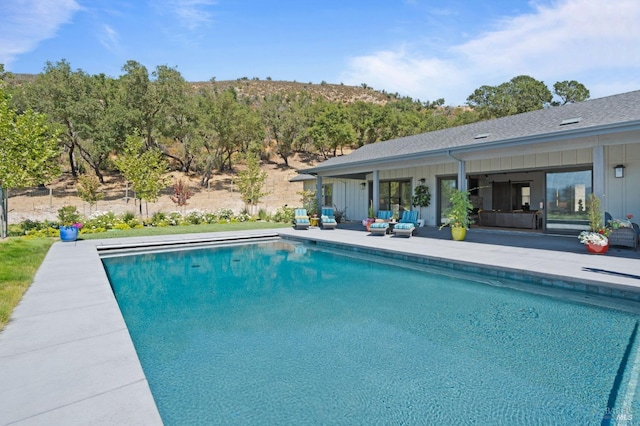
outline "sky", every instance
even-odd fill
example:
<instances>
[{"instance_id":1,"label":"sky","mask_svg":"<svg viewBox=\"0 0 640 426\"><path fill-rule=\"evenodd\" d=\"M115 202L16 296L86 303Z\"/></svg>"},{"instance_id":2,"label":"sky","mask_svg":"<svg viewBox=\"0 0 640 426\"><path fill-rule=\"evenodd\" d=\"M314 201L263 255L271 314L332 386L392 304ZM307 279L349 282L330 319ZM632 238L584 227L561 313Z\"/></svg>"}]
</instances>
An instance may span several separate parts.
<instances>
[{"instance_id":1,"label":"sky","mask_svg":"<svg viewBox=\"0 0 640 426\"><path fill-rule=\"evenodd\" d=\"M528 75L545 83L552 90L555 81L575 80L585 85L596 98L640 89L640 0L632 0L287 0L0 0L0 63L5 65L5 70L16 73L41 73L48 62L67 60L74 70L117 77L123 74L122 67L129 59L141 63L151 72L159 65L175 67L187 81L232 80L242 77L316 83L322 82L358 86L363 85L423 101L444 98L447 105L464 105L467 97L482 85L498 85L520 75Z\"/></svg>"}]
</instances>

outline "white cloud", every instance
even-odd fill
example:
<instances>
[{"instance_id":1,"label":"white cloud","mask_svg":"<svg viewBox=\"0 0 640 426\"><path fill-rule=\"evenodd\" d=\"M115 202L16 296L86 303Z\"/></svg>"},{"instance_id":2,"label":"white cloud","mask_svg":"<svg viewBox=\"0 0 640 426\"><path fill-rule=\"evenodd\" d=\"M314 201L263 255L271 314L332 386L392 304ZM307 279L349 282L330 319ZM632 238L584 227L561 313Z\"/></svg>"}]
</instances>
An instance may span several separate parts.
<instances>
[{"instance_id":1,"label":"white cloud","mask_svg":"<svg viewBox=\"0 0 640 426\"><path fill-rule=\"evenodd\" d=\"M395 52L389 51L378 52L373 55L353 58L349 65L349 70L343 76L344 82L351 85L358 85L364 83L378 90L385 90L391 93L397 92L401 95L414 97L424 101L433 101L439 98L445 97L445 93L455 85L457 80L464 77L450 62L436 58L419 58L408 53L406 49L402 48ZM430 96L420 96L426 93Z\"/></svg>"},{"instance_id":2,"label":"white cloud","mask_svg":"<svg viewBox=\"0 0 640 426\"><path fill-rule=\"evenodd\" d=\"M454 48L476 67L480 66L483 71L490 72L494 69L506 68L525 72L532 69L547 76L559 69L565 72L581 72L588 69L617 67L640 66L640 55L629 53L637 51L640 40L640 3L636 0L570 0L557 3L552 7L538 6L535 13L516 17L504 22L500 29L483 35L476 39L465 44Z\"/></svg>"},{"instance_id":3,"label":"white cloud","mask_svg":"<svg viewBox=\"0 0 640 426\"><path fill-rule=\"evenodd\" d=\"M19 55L31 51L36 48L39 43L54 36L60 27L70 21L75 12L82 9L75 0L60 0L56 1L46 0L4 0L0 6L0 63L8 65Z\"/></svg>"},{"instance_id":4,"label":"white cloud","mask_svg":"<svg viewBox=\"0 0 640 426\"><path fill-rule=\"evenodd\" d=\"M165 0L161 2L152 2L157 10L165 12L174 15L177 19L181 26L188 28L190 30L194 30L211 22L213 18L213 15L208 8L216 4L216 0Z\"/></svg>"},{"instance_id":5,"label":"white cloud","mask_svg":"<svg viewBox=\"0 0 640 426\"><path fill-rule=\"evenodd\" d=\"M99 35L99 40L102 45L108 50L112 52L120 50L120 45L119 41L120 37L118 32L110 26L106 24L103 24L101 33Z\"/></svg>"},{"instance_id":6,"label":"white cloud","mask_svg":"<svg viewBox=\"0 0 640 426\"><path fill-rule=\"evenodd\" d=\"M493 24L494 28L461 45L451 46L447 57L427 57L414 47L410 50L405 46L395 52L383 51L351 59L347 70L343 75L343 81L348 84L366 83L376 88L392 91L424 100L444 97L448 103L461 104L474 89L484 84L494 85L507 81L517 75L526 74L543 81L550 87L557 81L576 78L592 90L592 98L614 93L622 86L630 90L640 88L640 58L638 47L640 43L640 2L632 0L560 0L547 5L535 4L533 13L507 18ZM633 80L622 82L617 78L624 78Z\"/></svg>"}]
</instances>

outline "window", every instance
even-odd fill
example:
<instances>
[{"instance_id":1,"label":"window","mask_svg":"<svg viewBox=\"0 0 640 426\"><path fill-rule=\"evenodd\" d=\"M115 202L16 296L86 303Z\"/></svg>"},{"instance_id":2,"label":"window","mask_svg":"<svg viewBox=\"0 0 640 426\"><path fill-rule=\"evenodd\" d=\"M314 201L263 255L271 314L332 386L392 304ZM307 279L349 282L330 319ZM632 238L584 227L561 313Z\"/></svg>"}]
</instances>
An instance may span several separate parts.
<instances>
[{"instance_id":1,"label":"window","mask_svg":"<svg viewBox=\"0 0 640 426\"><path fill-rule=\"evenodd\" d=\"M400 181L381 181L379 184L379 210L390 210L399 213L405 210L411 210L411 197L412 193L411 182L407 180ZM372 185L370 185L370 200L372 197Z\"/></svg>"},{"instance_id":2,"label":"window","mask_svg":"<svg viewBox=\"0 0 640 426\"><path fill-rule=\"evenodd\" d=\"M531 202L530 187L528 186L523 186L520 188L521 194L521 205L523 209L525 209L523 208L529 209Z\"/></svg>"},{"instance_id":3,"label":"window","mask_svg":"<svg viewBox=\"0 0 640 426\"><path fill-rule=\"evenodd\" d=\"M323 206L329 207L333 206L333 184L324 184L322 187L322 196Z\"/></svg>"}]
</instances>

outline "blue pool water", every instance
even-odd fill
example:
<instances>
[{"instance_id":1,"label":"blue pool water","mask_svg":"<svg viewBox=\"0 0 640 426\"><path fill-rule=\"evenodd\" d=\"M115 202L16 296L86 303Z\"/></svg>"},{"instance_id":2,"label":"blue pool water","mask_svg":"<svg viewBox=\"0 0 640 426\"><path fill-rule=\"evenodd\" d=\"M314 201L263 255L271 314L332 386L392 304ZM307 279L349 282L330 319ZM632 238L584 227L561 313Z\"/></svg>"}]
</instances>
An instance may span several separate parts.
<instances>
[{"instance_id":1,"label":"blue pool water","mask_svg":"<svg viewBox=\"0 0 640 426\"><path fill-rule=\"evenodd\" d=\"M164 423L170 424L598 424L611 418L640 420L636 382L640 369L640 350L633 334L639 315L566 299L560 292L553 297L521 291L504 282L487 285L485 278L361 254L362 260L351 253L284 242L274 242L192 250L109 257L103 261Z\"/></svg>"}]
</instances>

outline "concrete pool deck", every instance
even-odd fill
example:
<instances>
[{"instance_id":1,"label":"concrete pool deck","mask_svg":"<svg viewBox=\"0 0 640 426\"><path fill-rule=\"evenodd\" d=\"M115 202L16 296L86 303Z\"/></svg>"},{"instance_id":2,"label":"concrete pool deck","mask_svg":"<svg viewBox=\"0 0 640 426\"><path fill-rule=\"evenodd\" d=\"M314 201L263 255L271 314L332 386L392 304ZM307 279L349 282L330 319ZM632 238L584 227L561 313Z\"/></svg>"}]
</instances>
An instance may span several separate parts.
<instances>
[{"instance_id":1,"label":"concrete pool deck","mask_svg":"<svg viewBox=\"0 0 640 426\"><path fill-rule=\"evenodd\" d=\"M54 243L39 269L32 284L15 310L9 323L0 335L0 425L87 424L115 424L158 425L162 422L120 311L99 258L98 248L108 246L169 243L186 243L242 237L261 237L278 236L307 239L329 244L350 244L365 250L381 250L406 255L425 256L445 262L481 265L546 277L552 280L565 280L623 293L640 294L640 253L629 250L620 255L591 255L574 248L576 240L559 240L549 236L535 236L534 248L499 244L500 234L485 234L485 243L476 235L468 241L456 242L446 239L415 237L371 236L365 232L351 229L321 230L316 228L305 231L281 228L275 230L80 241L73 243Z\"/></svg>"}]
</instances>

